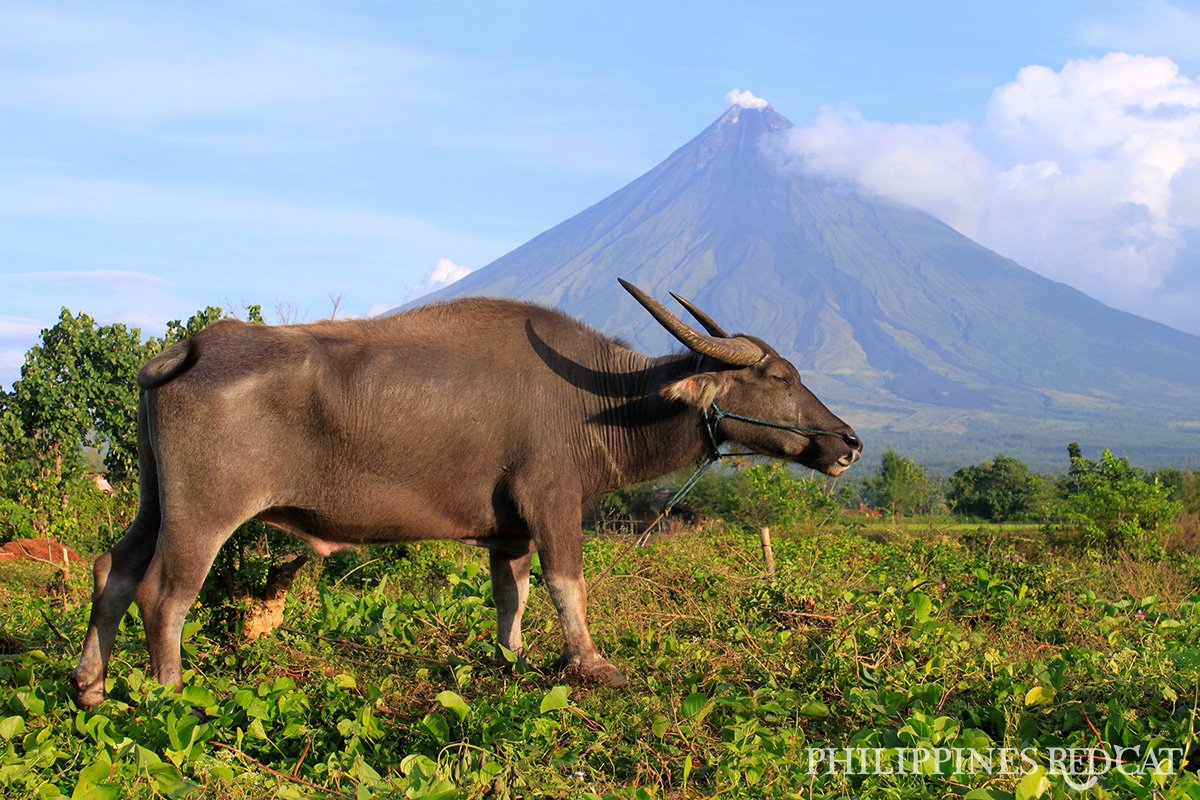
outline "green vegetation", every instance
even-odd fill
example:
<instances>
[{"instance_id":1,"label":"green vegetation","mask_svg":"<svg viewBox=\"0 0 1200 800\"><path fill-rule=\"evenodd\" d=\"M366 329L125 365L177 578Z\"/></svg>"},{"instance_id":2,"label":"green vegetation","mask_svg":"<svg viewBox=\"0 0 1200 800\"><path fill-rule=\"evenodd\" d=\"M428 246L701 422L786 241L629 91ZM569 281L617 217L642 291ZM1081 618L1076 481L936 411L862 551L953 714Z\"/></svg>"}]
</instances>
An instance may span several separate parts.
<instances>
[{"instance_id":1,"label":"green vegetation","mask_svg":"<svg viewBox=\"0 0 1200 800\"><path fill-rule=\"evenodd\" d=\"M76 539L90 535L94 528L89 516L80 517L79 504L95 497L94 485L83 479L89 467L103 466L114 483L137 475L137 373L144 363L167 346L198 331L225 314L220 308L208 307L184 322L170 322L165 337L142 341L138 330L119 324L100 326L87 314L74 315L64 307L55 326L42 331L41 341L26 354L20 377L9 391L0 393L0 457L4 458L0 478L0 520L9 519L10 525L0 532L0 543L17 534L53 535ZM258 306L247 309L251 320L262 321Z\"/></svg>"},{"instance_id":2,"label":"green vegetation","mask_svg":"<svg viewBox=\"0 0 1200 800\"><path fill-rule=\"evenodd\" d=\"M998 522L1033 519L1041 512L1040 501L1044 501L1046 482L1038 476L1033 474L1025 464L1014 458L998 455L992 462L961 468L951 478L947 501L956 512Z\"/></svg>"},{"instance_id":3,"label":"green vegetation","mask_svg":"<svg viewBox=\"0 0 1200 800\"><path fill-rule=\"evenodd\" d=\"M893 766L901 747L1029 748L1044 768L1054 747L1193 748L1200 667L1200 562L1192 555L1107 560L1032 542L1029 536L983 530L960 535L891 533L883 526L856 531L840 523L818 532L776 531L777 578L762 577L757 538L723 528L668 537L643 552L616 538L592 537L586 545L593 627L602 648L635 678L628 692L567 685L548 664L558 648L557 623L537 575L529 615L532 668L503 669L492 662L493 617L483 560L477 552L450 545L417 544L404 557L383 550L329 561L323 574L307 573L287 605L286 628L254 644L239 641L212 607L197 607L185 639L186 690L179 696L154 685L135 612L127 620L115 655L110 700L89 714L72 707L63 681L86 623L86 586L75 581L64 596L35 591L47 574L0 572L6 614L2 640L14 654L0 658L0 793L14 798L162 796L220 798L327 796L364 797L709 797L1075 797L1063 777L1037 771L1005 775L969 774L926 764L919 775L809 775L809 748L879 747ZM1192 772L1168 775L1109 775L1103 783L1119 797L1190 797L1200 788Z\"/></svg>"},{"instance_id":4,"label":"green vegetation","mask_svg":"<svg viewBox=\"0 0 1200 800\"><path fill-rule=\"evenodd\" d=\"M1069 472L1058 478L1034 475L1017 460L999 456L940 481L911 459L889 452L879 474L854 481L805 480L778 463L713 468L676 514L692 521L636 549L619 519L652 517L678 479L615 494L584 543L592 629L602 650L634 679L628 691L572 685L551 665L560 645L558 626L536 564L526 634L530 663L495 658L493 604L482 552L440 542L340 553L304 566L288 599L284 627L252 643L241 638L245 588L267 582L283 543L254 522L228 544L185 629L183 693L166 691L152 680L136 607L128 613L113 657L108 701L89 713L74 708L65 685L85 630L91 590L88 571L22 561L0 570L0 796L7 798L513 797L726 798L1073 798L1081 776L1063 775L1063 747L1139 755L1139 761L1102 775L1092 796L1200 798L1196 731L1200 726L1200 531L1195 470L1140 471L1107 450L1094 462L1072 447ZM0 537L54 534L89 557L101 553L132 517L136 502L127 400L140 358L165 346L66 312L31 359L0 412ZM771 526L777 574L765 577L756 527ZM116 493L103 496L85 475L101 459L108 464ZM224 312L212 308L173 328L169 340L217 319ZM849 770L845 748L866 748L872 755ZM942 759L955 748L982 754L974 763Z\"/></svg>"},{"instance_id":5,"label":"green vegetation","mask_svg":"<svg viewBox=\"0 0 1200 800\"><path fill-rule=\"evenodd\" d=\"M850 493L848 489L836 490L830 483L800 479L782 462L750 465L730 473L714 473L707 475L684 501L696 516L707 519L720 519L723 523L744 528L756 528L761 526L794 527L838 514L848 504Z\"/></svg>"},{"instance_id":6,"label":"green vegetation","mask_svg":"<svg viewBox=\"0 0 1200 800\"><path fill-rule=\"evenodd\" d=\"M936 487L928 478L923 468L914 461L889 450L884 452L878 474L864 483L863 490L864 497L870 505L894 514L929 513L934 507L937 497Z\"/></svg>"},{"instance_id":7,"label":"green vegetation","mask_svg":"<svg viewBox=\"0 0 1200 800\"><path fill-rule=\"evenodd\" d=\"M1065 501L1051 527L1077 531L1094 543L1103 546L1154 545L1182 511L1181 503L1171 498L1170 489L1129 464L1128 459L1116 457L1106 449L1098 462L1086 459L1080 454L1077 445L1070 448L1071 468L1065 482Z\"/></svg>"}]
</instances>

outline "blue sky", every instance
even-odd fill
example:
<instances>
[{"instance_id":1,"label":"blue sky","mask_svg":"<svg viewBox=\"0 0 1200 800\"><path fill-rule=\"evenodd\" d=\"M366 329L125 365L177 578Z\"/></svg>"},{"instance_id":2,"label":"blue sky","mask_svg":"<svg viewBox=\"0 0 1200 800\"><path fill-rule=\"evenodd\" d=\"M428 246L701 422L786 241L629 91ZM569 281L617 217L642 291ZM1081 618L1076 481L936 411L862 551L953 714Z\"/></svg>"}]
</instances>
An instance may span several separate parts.
<instances>
[{"instance_id":1,"label":"blue sky","mask_svg":"<svg viewBox=\"0 0 1200 800\"><path fill-rule=\"evenodd\" d=\"M0 2L0 384L15 379L22 355L63 306L158 333L165 322L209 304L260 303L270 316L305 319L329 316L334 296L347 316L400 304L437 281L485 264L634 179L721 115L731 89L752 90L799 126L791 144L812 168L854 177L875 191L921 206L1000 252L1115 305L1200 334L1200 154L1200 2L925 2L568 3L214 2L198 3Z\"/></svg>"}]
</instances>

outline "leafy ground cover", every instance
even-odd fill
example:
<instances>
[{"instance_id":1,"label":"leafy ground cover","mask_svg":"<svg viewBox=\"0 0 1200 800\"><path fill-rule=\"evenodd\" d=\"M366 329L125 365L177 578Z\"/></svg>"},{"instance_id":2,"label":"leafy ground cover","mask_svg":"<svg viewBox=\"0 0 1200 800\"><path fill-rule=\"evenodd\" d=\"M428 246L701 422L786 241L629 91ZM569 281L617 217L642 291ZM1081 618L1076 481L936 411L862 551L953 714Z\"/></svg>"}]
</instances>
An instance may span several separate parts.
<instances>
[{"instance_id":1,"label":"leafy ground cover","mask_svg":"<svg viewBox=\"0 0 1200 800\"><path fill-rule=\"evenodd\" d=\"M1084 796L1053 768L1054 748L1139 748L1138 753L1179 748L1171 763L1106 773L1089 792L1094 796L1200 798L1195 772L1200 684L1200 559L1187 555L1098 557L1046 542L1038 531L994 527L951 530L930 522L920 529L846 521L815 531L775 531L776 577L764 577L758 538L733 528L686 531L659 538L643 551L616 537L593 536L586 544L592 629L603 652L629 672L633 685L624 691L572 685L551 666L559 641L555 617L537 573L527 619L530 664L497 665L489 585L480 552L434 543L335 557L308 569L289 600L284 629L251 644L227 632L228 609L197 607L185 634L186 689L178 695L147 680L148 662L135 609L127 616L112 664L109 701L86 714L73 707L64 684L86 624L88 580L78 573L64 584L50 568L0 564L0 795L13 798L508 797L882 797L1053 798ZM1027 753L1014 771L927 758L900 775L904 751L956 748ZM878 749L882 775L823 761L822 749Z\"/></svg>"}]
</instances>

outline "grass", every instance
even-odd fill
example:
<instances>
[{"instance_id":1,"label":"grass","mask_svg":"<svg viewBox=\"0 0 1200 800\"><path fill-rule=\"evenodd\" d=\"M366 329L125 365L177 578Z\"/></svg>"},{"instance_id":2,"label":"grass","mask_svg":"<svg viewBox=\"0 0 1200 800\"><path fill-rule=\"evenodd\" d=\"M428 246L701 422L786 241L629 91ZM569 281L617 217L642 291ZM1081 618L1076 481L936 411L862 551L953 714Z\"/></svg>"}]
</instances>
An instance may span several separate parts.
<instances>
[{"instance_id":1,"label":"grass","mask_svg":"<svg viewBox=\"0 0 1200 800\"><path fill-rule=\"evenodd\" d=\"M386 551L336 557L308 570L289 600L284 629L256 643L243 643L220 627L222 609L196 608L185 636L186 691L178 696L147 680L148 664L135 611L127 617L110 674L111 700L88 714L74 709L63 683L83 635L89 588L80 569L63 588L48 567L0 565L0 654L0 683L0 795L7 797L606 797L1077 797L1063 776L1046 772L1054 747L1186 748L1190 766L1160 775L1109 773L1098 786L1116 797L1200 797L1194 749L1200 676L1200 560L1184 552L1159 559L1095 556L1045 542L1035 531L992 526L886 526L847 521L817 531L773 530L778 575L765 578L757 535L731 529L674 532L641 551L616 538L592 537L585 543L592 631L602 651L631 675L627 691L572 685L551 666L560 646L556 619L537 572L525 627L531 665L497 666L490 594L482 553L448 544L418 544L401 557ZM900 748L968 747L1027 750L1035 763L1012 775L969 773L930 763L915 775L859 775L810 769L810 748L880 747L892 764Z\"/></svg>"}]
</instances>

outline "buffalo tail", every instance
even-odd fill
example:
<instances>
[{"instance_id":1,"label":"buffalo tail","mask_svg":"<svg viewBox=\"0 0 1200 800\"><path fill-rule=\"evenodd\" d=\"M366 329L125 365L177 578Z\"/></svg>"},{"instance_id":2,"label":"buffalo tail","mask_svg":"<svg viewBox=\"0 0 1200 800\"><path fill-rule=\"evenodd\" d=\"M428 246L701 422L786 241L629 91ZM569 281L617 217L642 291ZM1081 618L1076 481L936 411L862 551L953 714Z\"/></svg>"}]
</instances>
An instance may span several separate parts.
<instances>
[{"instance_id":1,"label":"buffalo tail","mask_svg":"<svg viewBox=\"0 0 1200 800\"><path fill-rule=\"evenodd\" d=\"M137 377L138 386L144 390L156 389L184 373L196 363L199 357L199 347L195 339L187 339L174 345L150 360L140 371Z\"/></svg>"}]
</instances>

